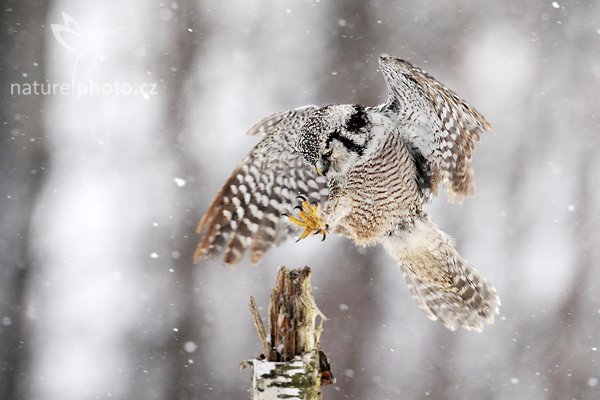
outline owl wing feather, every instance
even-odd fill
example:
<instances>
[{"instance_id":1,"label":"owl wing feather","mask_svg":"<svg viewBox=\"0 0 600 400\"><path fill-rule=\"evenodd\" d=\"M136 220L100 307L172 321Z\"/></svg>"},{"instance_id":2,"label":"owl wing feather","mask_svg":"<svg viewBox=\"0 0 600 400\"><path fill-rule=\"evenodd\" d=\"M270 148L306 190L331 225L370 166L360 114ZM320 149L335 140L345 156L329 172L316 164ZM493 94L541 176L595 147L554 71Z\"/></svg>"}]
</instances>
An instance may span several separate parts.
<instances>
[{"instance_id":1,"label":"owl wing feather","mask_svg":"<svg viewBox=\"0 0 600 400\"><path fill-rule=\"evenodd\" d=\"M405 61L388 55L381 55L380 66L388 87L388 102L382 106L382 111L398 119L400 133L406 141L412 145L414 151L418 152L416 159L421 158L424 163L421 167L421 176L426 181L424 193L429 198L436 194L440 182L446 183L450 196L460 199L474 192L474 177L470 163L475 144L479 139L481 133L491 131L492 127L479 112L456 94L447 88L429 74Z\"/></svg>"},{"instance_id":2,"label":"owl wing feather","mask_svg":"<svg viewBox=\"0 0 600 400\"><path fill-rule=\"evenodd\" d=\"M439 320L450 330L456 330L459 325L468 330L481 331L485 324L492 324L501 304L495 289L459 254L448 237L434 226L429 218L424 214L403 230L398 232L393 236L386 237L382 242L387 251L399 264L412 296L430 319Z\"/></svg>"},{"instance_id":3,"label":"owl wing feather","mask_svg":"<svg viewBox=\"0 0 600 400\"><path fill-rule=\"evenodd\" d=\"M195 263L216 254L224 253L224 262L228 264L236 264L241 258L246 250L250 250L252 263L257 263L268 249L274 244L278 244L292 233L292 227L285 223L282 217L283 213L290 212L297 203L296 197L300 194L307 196L311 202L324 203L328 194L326 179L318 176L303 163L301 156L293 148L298 131L305 121L318 107L306 106L266 117L247 131L251 135L262 135L261 140L239 164L216 195L199 224L197 230L201 237L194 256Z\"/></svg>"}]
</instances>

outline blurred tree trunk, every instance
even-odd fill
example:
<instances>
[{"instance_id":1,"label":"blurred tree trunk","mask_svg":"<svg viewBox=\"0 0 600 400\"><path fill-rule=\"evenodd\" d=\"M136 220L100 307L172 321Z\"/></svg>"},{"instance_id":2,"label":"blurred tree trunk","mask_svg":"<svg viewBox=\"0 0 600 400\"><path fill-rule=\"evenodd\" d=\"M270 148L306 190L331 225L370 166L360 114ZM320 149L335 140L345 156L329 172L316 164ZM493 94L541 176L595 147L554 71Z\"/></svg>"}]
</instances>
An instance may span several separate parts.
<instances>
[{"instance_id":1,"label":"blurred tree trunk","mask_svg":"<svg viewBox=\"0 0 600 400\"><path fill-rule=\"evenodd\" d=\"M423 362L423 368L428 368L428 375L421 377L422 386L420 399L443 399L452 398L449 395L449 388L453 387L457 382L455 371L455 363L454 350L456 346L456 336L442 327L437 327L436 333L432 335L431 341L431 345L426 347L431 351L426 352L427 361Z\"/></svg>"},{"instance_id":2,"label":"blurred tree trunk","mask_svg":"<svg viewBox=\"0 0 600 400\"><path fill-rule=\"evenodd\" d=\"M29 238L35 203L47 170L47 153L43 130L43 114L44 100L42 96L11 96L10 91L11 83L44 82L45 50L47 30L43 29L50 1L5 1L2 6L3 19L1 25L3 33L0 37L0 50L2 61L0 77L2 94L0 121L2 132L0 151L0 391L0 398L15 400L27 398L28 360L30 356L30 344L28 339L26 319L27 311L26 296L29 277L34 264Z\"/></svg>"},{"instance_id":3,"label":"blurred tree trunk","mask_svg":"<svg viewBox=\"0 0 600 400\"><path fill-rule=\"evenodd\" d=\"M175 330L161 330L158 337L151 338L153 344L150 351L146 342L138 356L147 362L148 357L160 364L157 369L163 371L164 386L153 389L162 393L161 398L170 399L196 399L203 389L199 383L202 376L208 376L211 371L204 370L207 364L202 361L202 344L200 340L199 321L201 321L202 309L197 303L195 294L197 285L195 274L196 268L192 263L192 256L197 240L195 228L198 221L197 206L197 189L202 186L200 168L187 144L189 140L186 130L191 107L194 67L202 43L206 38L207 26L202 23L198 3L193 0L179 2L173 18L175 22L168 30L164 48L157 52L157 58L151 58L152 65L158 65L158 75L161 81L160 90L165 108L157 139L161 146L161 153L170 160L174 176L185 181L185 187L175 187L175 200L170 206L169 214L173 216L171 228L163 231L164 236L156 239L169 249L170 256L166 257L164 268L173 268L172 278L168 284L168 299L156 299L175 306L164 311L176 316ZM131 398L143 398L147 388L133 387ZM162 31L149 33L149 35L163 35Z\"/></svg>"},{"instance_id":4,"label":"blurred tree trunk","mask_svg":"<svg viewBox=\"0 0 600 400\"><path fill-rule=\"evenodd\" d=\"M193 105L190 101L193 86L194 66L200 52L202 42L206 40L208 29L202 20L197 0L185 0L180 6L177 14L180 22L173 38L174 50L165 66L175 66L175 71L166 68L164 72L169 83L167 104L169 108L165 112L163 126L164 131L167 135L167 151L171 154L177 176L183 177L189 184L189 190L177 191L178 196L175 205L179 210L175 213L179 218L175 221L175 232L170 238L179 255L173 262L178 284L173 297L179 297L179 325L178 340L167 339L167 351L170 356L170 375L166 395L170 399L196 399L203 389L199 383L202 376L207 376L211 371L206 370L206 366L211 364L202 361L203 347L199 327L203 310L196 300L197 276L195 272L198 268L191 262L197 241L195 230L198 220L197 205L197 193L202 186L201 171L196 156L190 152L187 142L190 140L187 129L188 116L193 114ZM195 343L196 363L189 365L190 354L184 345L188 343Z\"/></svg>"},{"instance_id":5,"label":"blurred tree trunk","mask_svg":"<svg viewBox=\"0 0 600 400\"><path fill-rule=\"evenodd\" d=\"M333 16L332 20L338 23L325 39L329 42L326 64L323 69L319 97L330 103L345 104L353 103L367 105L375 105L385 92L382 81L379 86L372 87L373 82L381 80L378 70L378 54L373 54L376 42L377 32L374 28L376 23L371 13L372 7L369 2L335 2L330 7L329 13ZM381 93L377 88L381 86Z\"/></svg>"},{"instance_id":6,"label":"blurred tree trunk","mask_svg":"<svg viewBox=\"0 0 600 400\"><path fill-rule=\"evenodd\" d=\"M597 185L599 163L597 157L600 147L600 138L597 129L586 129L586 123L597 123L594 115L597 111L599 96L596 88L589 88L588 72L589 64L595 64L597 60L593 55L598 52L597 43L578 31L569 31L569 39L580 44L559 54L567 60L564 74L570 77L571 89L571 98L585 99L585 106L571 111L571 128L576 134L567 138L571 159L573 163L571 179L575 181L572 198L573 216L571 229L566 232L571 238L573 245L571 281L565 290L566 296L556 313L552 331L554 335L548 344L547 353L552 355L548 360L547 371L553 371L550 382L549 399L575 398L586 398L587 390L590 399L597 395L597 389L587 383L590 377L597 377L598 367L593 357L588 356L590 351L596 351L598 326L596 315L599 306L593 304L598 291L597 281L592 280L597 265L600 213ZM579 8L575 14L581 19L589 10ZM556 147L560 147L564 138L556 137ZM586 325L593 327L586 333Z\"/></svg>"},{"instance_id":7,"label":"blurred tree trunk","mask_svg":"<svg viewBox=\"0 0 600 400\"><path fill-rule=\"evenodd\" d=\"M552 354L548 370L554 371L548 399L574 398L581 396L587 384L588 377L593 374L593 364L581 356L581 352L574 352L573 348L587 339L582 334L585 316L594 314L588 304L587 296L598 287L589 287L590 278L594 264L594 229L598 227L593 224L593 192L590 187L592 180L593 157L599 147L595 147L594 152L588 151L583 154L579 166L579 183L576 193L576 218L573 229L576 246L576 250L574 266L575 274L567 291L568 295L557 313L552 330L555 334L549 344L548 354Z\"/></svg>"}]
</instances>

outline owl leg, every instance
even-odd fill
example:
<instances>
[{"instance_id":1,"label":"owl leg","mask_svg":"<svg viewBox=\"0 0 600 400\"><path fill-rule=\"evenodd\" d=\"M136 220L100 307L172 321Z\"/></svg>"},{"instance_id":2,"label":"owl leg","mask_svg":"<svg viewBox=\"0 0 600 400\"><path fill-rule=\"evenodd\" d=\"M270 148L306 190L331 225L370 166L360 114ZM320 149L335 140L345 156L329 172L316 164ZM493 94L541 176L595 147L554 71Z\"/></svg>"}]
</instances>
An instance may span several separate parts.
<instances>
[{"instance_id":1,"label":"owl leg","mask_svg":"<svg viewBox=\"0 0 600 400\"><path fill-rule=\"evenodd\" d=\"M309 202L304 196L297 196L298 200L300 200L300 205L296 206L295 209L299 210L298 216L284 214L292 224L296 225L304 229L304 230L299 237L298 240L304 239L312 234L322 234L322 240L325 240L329 228L328 224L325 223L324 218L318 204Z\"/></svg>"}]
</instances>

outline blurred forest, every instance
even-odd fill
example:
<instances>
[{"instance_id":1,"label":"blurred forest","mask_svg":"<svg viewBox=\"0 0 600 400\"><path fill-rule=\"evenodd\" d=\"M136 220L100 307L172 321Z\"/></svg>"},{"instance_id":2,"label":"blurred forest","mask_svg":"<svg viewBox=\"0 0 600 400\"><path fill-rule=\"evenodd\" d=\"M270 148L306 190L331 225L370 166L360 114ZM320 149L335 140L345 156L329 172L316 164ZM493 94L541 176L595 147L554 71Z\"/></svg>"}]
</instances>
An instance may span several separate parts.
<instances>
[{"instance_id":1,"label":"blurred forest","mask_svg":"<svg viewBox=\"0 0 600 400\"><path fill-rule=\"evenodd\" d=\"M327 399L600 399L600 189L598 185L600 166L600 1L553 1L330 1L253 0L218 2L196 0L148 1L4 0L0 12L1 95L0 196L0 399L247 399L250 393L248 371L238 371L238 363L261 352L247 306L251 294L265 307L278 265L312 266L316 303L328 318L322 340L338 382L324 391ZM474 154L478 193L460 205L447 205L443 193L426 209L443 229L456 239L461 253L496 286L504 304L496 323L479 334L463 331L453 333L426 319L411 298L397 266L381 249L359 249L343 238L284 243L253 268L247 259L236 268L220 267L220 260L192 266L195 225L220 185L257 139L243 133L265 115L305 104L356 103L372 105L385 101L385 86L376 62L380 53L391 53L422 67L476 106L494 126L495 134L483 137ZM83 95L13 93L14 84L26 85L35 82L98 85L117 83L154 90L131 94L106 93Z\"/></svg>"}]
</instances>

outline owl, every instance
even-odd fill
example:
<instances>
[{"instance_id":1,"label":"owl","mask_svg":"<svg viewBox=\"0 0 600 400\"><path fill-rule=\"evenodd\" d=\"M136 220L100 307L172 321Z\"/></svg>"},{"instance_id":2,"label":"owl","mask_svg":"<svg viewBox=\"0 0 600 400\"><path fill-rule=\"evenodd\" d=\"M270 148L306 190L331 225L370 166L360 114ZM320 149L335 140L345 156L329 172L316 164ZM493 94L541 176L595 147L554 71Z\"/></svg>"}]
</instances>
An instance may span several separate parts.
<instances>
[{"instance_id":1,"label":"owl","mask_svg":"<svg viewBox=\"0 0 600 400\"><path fill-rule=\"evenodd\" d=\"M197 229L201 237L194 258L196 262L222 252L225 264L236 264L247 250L253 263L257 263L268 249L302 230L299 240L311 235L343 234L360 246L382 246L400 268L414 299L430 319L439 321L451 331L461 326L468 330L481 331L486 323L491 325L501 303L496 291L458 252L449 238L435 226L423 208L437 193L442 184L451 199L460 199L473 193L474 177L471 165L472 153L481 133L491 130L491 126L478 111L427 73L405 61L389 55L379 57L379 66L387 85L388 101L378 106L349 105L305 106L269 116L251 128L248 134L260 136L259 142L238 165L214 198Z\"/></svg>"}]
</instances>

